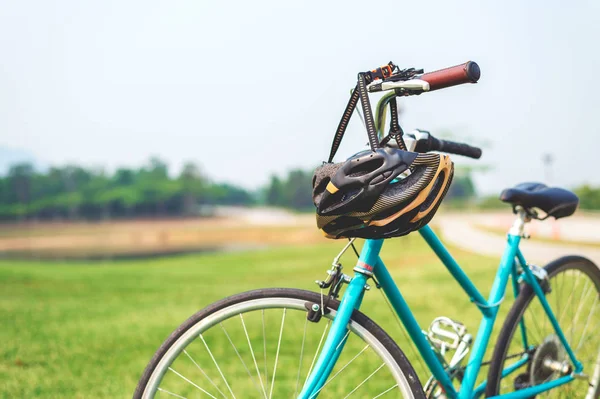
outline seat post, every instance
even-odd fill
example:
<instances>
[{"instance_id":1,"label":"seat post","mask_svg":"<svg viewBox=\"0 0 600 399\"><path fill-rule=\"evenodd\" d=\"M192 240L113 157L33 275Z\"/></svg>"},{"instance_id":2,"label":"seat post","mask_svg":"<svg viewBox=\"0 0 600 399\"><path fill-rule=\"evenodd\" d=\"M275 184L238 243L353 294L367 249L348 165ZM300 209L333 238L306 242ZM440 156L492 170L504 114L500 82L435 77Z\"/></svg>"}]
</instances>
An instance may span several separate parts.
<instances>
[{"instance_id":1,"label":"seat post","mask_svg":"<svg viewBox=\"0 0 600 399\"><path fill-rule=\"evenodd\" d=\"M531 216L529 212L524 208L520 206L516 206L515 208L517 216L513 224L508 233L510 235L522 237L524 236L524 229L525 225L531 221Z\"/></svg>"}]
</instances>

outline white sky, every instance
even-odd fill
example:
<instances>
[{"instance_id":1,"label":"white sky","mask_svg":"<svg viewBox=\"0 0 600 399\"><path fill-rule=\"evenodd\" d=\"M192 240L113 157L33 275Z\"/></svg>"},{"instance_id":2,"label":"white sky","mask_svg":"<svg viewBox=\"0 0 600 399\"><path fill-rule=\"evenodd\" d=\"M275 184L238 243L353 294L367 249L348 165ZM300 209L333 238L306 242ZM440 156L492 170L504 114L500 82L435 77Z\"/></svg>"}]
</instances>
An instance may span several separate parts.
<instances>
[{"instance_id":1,"label":"white sky","mask_svg":"<svg viewBox=\"0 0 600 399\"><path fill-rule=\"evenodd\" d=\"M554 154L553 184L572 186L585 182L600 184L598 169L600 70L600 1L407 2L403 1L352 2L220 1L0 1L0 146L25 149L47 164L79 163L90 166L140 166L151 154L164 158L175 170L187 159L201 164L208 176L252 187L265 183L271 173L282 173L293 167L312 167L327 157L332 136L359 71L371 69L392 60L402 67L419 67L432 70L472 60L479 62L483 73L479 84L452 88L402 100L404 130L420 127L436 133L444 130L486 145L481 163L495 167L493 171L478 177L479 189L488 193L525 180L543 180L542 153ZM366 134L355 116L339 154L351 154L366 142ZM456 164L470 162L455 156ZM328 70L329 76L314 76Z\"/></svg>"}]
</instances>

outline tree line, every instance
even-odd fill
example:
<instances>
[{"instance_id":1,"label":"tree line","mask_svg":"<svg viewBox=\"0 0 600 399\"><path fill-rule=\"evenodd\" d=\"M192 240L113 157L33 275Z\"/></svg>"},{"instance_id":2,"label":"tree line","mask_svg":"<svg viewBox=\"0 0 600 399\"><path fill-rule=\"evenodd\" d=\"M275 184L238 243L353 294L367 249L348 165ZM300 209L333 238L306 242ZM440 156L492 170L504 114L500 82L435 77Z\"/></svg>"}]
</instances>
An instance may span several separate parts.
<instances>
[{"instance_id":1,"label":"tree line","mask_svg":"<svg viewBox=\"0 0 600 399\"><path fill-rule=\"evenodd\" d=\"M27 163L12 166L6 176L0 178L0 220L41 219L91 219L124 218L159 216L181 216L198 214L200 206L214 204L241 205L252 205L255 201L255 195L244 188L229 184L211 182L194 163L186 163L178 176L171 178L167 164L158 158L151 158L147 164L138 169L120 168L113 173L72 165L61 167L53 167L43 172L36 171L32 165Z\"/></svg>"},{"instance_id":2,"label":"tree line","mask_svg":"<svg viewBox=\"0 0 600 399\"><path fill-rule=\"evenodd\" d=\"M203 214L214 205L252 206L257 205L279 206L300 210L312 210L312 171L292 170L282 177L273 176L266 186L254 191L248 190L234 184L214 182L201 172L201 168L193 163L185 163L178 176L172 176L166 163L159 158L153 157L141 168L118 168L111 174L104 170L72 165L50 168L44 171L38 171L29 163L14 164L5 176L0 176L0 221L31 220L94 220L118 218L161 217L195 216Z\"/></svg>"},{"instance_id":3,"label":"tree line","mask_svg":"<svg viewBox=\"0 0 600 399\"><path fill-rule=\"evenodd\" d=\"M593 210L600 210L600 187L593 187L587 184L574 189L575 194L579 197L580 201L579 207L582 209Z\"/></svg>"},{"instance_id":4,"label":"tree line","mask_svg":"<svg viewBox=\"0 0 600 399\"><path fill-rule=\"evenodd\" d=\"M41 172L28 163L14 165L4 177L0 177L0 220L7 221L30 219L42 220L65 219L75 220L84 219L88 220L118 218L191 216L202 214L204 209L213 205L239 205L243 206L262 205L285 207L296 210L313 210L312 197L312 171L297 169L288 172L283 176L272 176L266 186L254 191L248 190L233 184L213 182L203 174L200 167L193 163L186 163L177 177L170 175L168 165L158 158L152 158L141 168L120 168L111 173L101 170L72 165L61 167L53 167ZM469 169L457 169L452 184L446 198L446 203L463 203L476 197L476 192ZM581 186L574 191L580 198L580 207L584 209L600 209L600 188ZM493 200L490 205L500 205L499 201Z\"/></svg>"}]
</instances>

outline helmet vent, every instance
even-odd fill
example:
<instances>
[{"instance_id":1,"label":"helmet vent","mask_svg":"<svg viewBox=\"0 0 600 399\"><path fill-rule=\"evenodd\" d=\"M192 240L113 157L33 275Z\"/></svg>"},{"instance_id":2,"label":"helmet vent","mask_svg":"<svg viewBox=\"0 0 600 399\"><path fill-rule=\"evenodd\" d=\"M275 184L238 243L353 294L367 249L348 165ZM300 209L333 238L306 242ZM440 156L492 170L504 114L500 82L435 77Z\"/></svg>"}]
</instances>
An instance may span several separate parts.
<instances>
[{"instance_id":1,"label":"helmet vent","mask_svg":"<svg viewBox=\"0 0 600 399\"><path fill-rule=\"evenodd\" d=\"M384 160L380 158L376 158L374 159L369 159L363 162L356 162L350 171L348 175L350 177L359 177L373 172L382 166L384 162ZM358 158L357 161L361 161Z\"/></svg>"},{"instance_id":2,"label":"helmet vent","mask_svg":"<svg viewBox=\"0 0 600 399\"><path fill-rule=\"evenodd\" d=\"M419 209L422 210L428 209L433 202L437 195L441 189L444 181L445 181L445 174L442 170L438 176L428 196Z\"/></svg>"},{"instance_id":3,"label":"helmet vent","mask_svg":"<svg viewBox=\"0 0 600 399\"><path fill-rule=\"evenodd\" d=\"M321 179L313 190L313 191L315 194L319 194L323 193L326 189L326 188L330 181L330 178L328 177L324 177L326 178ZM316 182L313 182L313 187L315 183Z\"/></svg>"}]
</instances>

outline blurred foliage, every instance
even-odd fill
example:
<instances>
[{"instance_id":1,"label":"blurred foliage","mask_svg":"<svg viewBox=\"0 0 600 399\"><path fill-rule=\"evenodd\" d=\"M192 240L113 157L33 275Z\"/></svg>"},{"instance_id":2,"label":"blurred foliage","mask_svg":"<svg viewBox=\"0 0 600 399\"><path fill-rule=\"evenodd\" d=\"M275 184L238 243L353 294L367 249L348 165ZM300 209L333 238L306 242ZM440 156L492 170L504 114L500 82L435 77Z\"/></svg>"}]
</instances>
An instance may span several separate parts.
<instances>
[{"instance_id":1,"label":"blurred foliage","mask_svg":"<svg viewBox=\"0 0 600 399\"><path fill-rule=\"evenodd\" d=\"M596 210L600 210L600 187L592 187L588 185L584 185L574 190L575 194L579 197L580 201L580 205L579 205L581 209Z\"/></svg>"},{"instance_id":2,"label":"blurred foliage","mask_svg":"<svg viewBox=\"0 0 600 399\"><path fill-rule=\"evenodd\" d=\"M457 170L453 179L450 187L446 195L446 199L451 201L454 200L458 200L462 201L471 199L476 196L476 190L472 178L470 174L461 174L459 170Z\"/></svg>"},{"instance_id":3,"label":"blurred foliage","mask_svg":"<svg viewBox=\"0 0 600 399\"><path fill-rule=\"evenodd\" d=\"M287 207L297 210L313 210L314 206L312 202L312 171L305 171L296 169L289 172L286 177L282 179L277 176L272 176L269 185L265 188L264 201L267 205Z\"/></svg>"},{"instance_id":4,"label":"blurred foliage","mask_svg":"<svg viewBox=\"0 0 600 399\"><path fill-rule=\"evenodd\" d=\"M487 196L482 198L477 201L476 206L479 209L488 209L492 210L497 209L510 209L510 205L503 202L499 199L499 195L493 195Z\"/></svg>"},{"instance_id":5,"label":"blurred foliage","mask_svg":"<svg viewBox=\"0 0 600 399\"><path fill-rule=\"evenodd\" d=\"M0 220L41 219L97 219L119 217L176 216L198 214L200 204L252 205L255 201L254 196L244 189L228 184L213 183L203 174L198 166L192 163L186 163L178 177L170 177L167 164L157 158L151 158L145 167L137 169L119 168L112 174L108 174L102 170L93 170L73 165L62 167L54 167L43 173L38 172L29 164L13 165L5 177L0 178Z\"/></svg>"}]
</instances>

